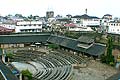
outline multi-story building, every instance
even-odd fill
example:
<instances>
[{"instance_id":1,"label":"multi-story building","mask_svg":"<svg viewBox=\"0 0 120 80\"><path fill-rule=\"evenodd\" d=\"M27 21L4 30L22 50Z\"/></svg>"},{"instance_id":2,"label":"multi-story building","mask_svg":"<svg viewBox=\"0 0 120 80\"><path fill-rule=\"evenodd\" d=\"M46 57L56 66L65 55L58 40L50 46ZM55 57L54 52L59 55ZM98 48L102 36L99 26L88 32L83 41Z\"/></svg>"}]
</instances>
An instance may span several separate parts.
<instances>
[{"instance_id":1,"label":"multi-story building","mask_svg":"<svg viewBox=\"0 0 120 80\"><path fill-rule=\"evenodd\" d=\"M16 24L15 31L18 32L42 32L42 21L23 21L21 22L17 22Z\"/></svg>"},{"instance_id":2,"label":"multi-story building","mask_svg":"<svg viewBox=\"0 0 120 80\"><path fill-rule=\"evenodd\" d=\"M78 23L82 25L83 26L95 27L100 25L100 18L93 16L89 16L86 14L80 16L79 15L72 17L72 21L75 23Z\"/></svg>"},{"instance_id":3,"label":"multi-story building","mask_svg":"<svg viewBox=\"0 0 120 80\"><path fill-rule=\"evenodd\" d=\"M108 33L116 34L120 34L120 21L111 21L109 22L108 22L107 26L108 24Z\"/></svg>"},{"instance_id":4,"label":"multi-story building","mask_svg":"<svg viewBox=\"0 0 120 80\"><path fill-rule=\"evenodd\" d=\"M71 31L94 31L90 28L92 27L87 27L79 25L79 24L70 23L68 24L63 25L66 27L66 30Z\"/></svg>"}]
</instances>

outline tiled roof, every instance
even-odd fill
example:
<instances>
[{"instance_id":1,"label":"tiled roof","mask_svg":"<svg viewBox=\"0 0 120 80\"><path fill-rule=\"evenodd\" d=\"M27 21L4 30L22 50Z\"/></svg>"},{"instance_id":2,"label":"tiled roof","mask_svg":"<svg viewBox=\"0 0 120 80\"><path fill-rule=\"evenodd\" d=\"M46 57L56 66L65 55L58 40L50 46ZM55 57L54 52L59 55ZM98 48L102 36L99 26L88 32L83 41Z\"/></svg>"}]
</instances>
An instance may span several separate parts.
<instances>
[{"instance_id":1,"label":"tiled roof","mask_svg":"<svg viewBox=\"0 0 120 80\"><path fill-rule=\"evenodd\" d=\"M94 41L93 37L91 36L81 36L78 38L78 42L79 41L83 43L93 43Z\"/></svg>"},{"instance_id":2,"label":"tiled roof","mask_svg":"<svg viewBox=\"0 0 120 80\"><path fill-rule=\"evenodd\" d=\"M0 32L13 32L14 30L15 29L10 29L0 26Z\"/></svg>"},{"instance_id":3,"label":"tiled roof","mask_svg":"<svg viewBox=\"0 0 120 80\"><path fill-rule=\"evenodd\" d=\"M3 44L7 43L5 44L14 43L27 43L40 42L46 42L50 35L51 34L15 34L13 35L0 35L0 43L5 43Z\"/></svg>"},{"instance_id":4,"label":"tiled roof","mask_svg":"<svg viewBox=\"0 0 120 80\"><path fill-rule=\"evenodd\" d=\"M76 27L76 25L72 23L68 23L70 24L66 24L63 26L70 27Z\"/></svg>"},{"instance_id":5,"label":"tiled roof","mask_svg":"<svg viewBox=\"0 0 120 80\"><path fill-rule=\"evenodd\" d=\"M97 56L101 55L105 50L106 47L104 45L93 43L94 44L89 47L90 48L85 49L87 48L78 47L78 44L81 42L76 39L74 39L66 37L56 35L44 34L15 34L17 35L13 34L15 35L0 35L0 41L1 45L3 42L4 44L7 43L5 44L14 43L26 43L41 42L48 42L60 45L61 46L65 47L72 50L77 51L83 52L90 55Z\"/></svg>"},{"instance_id":6,"label":"tiled roof","mask_svg":"<svg viewBox=\"0 0 120 80\"><path fill-rule=\"evenodd\" d=\"M100 44L94 43L93 45L86 49L81 47L78 47L78 45L80 42L76 39L69 38L61 36L60 36L50 35L52 36L48 39L48 43L49 42L60 45L61 46L74 50L86 53L90 55L97 56L103 54L103 52L104 52L106 47Z\"/></svg>"}]
</instances>

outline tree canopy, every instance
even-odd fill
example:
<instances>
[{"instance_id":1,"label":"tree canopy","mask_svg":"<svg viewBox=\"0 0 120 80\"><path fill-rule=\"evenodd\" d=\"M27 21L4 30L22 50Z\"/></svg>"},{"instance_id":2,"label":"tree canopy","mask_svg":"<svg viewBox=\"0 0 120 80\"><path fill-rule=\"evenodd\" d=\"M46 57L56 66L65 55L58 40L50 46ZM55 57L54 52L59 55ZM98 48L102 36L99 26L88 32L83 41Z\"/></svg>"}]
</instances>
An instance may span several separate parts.
<instances>
[{"instance_id":1,"label":"tree canopy","mask_svg":"<svg viewBox=\"0 0 120 80\"><path fill-rule=\"evenodd\" d=\"M107 64L115 63L114 62L114 56L112 55L113 43L112 38L110 37L108 37L107 50L106 60Z\"/></svg>"},{"instance_id":2,"label":"tree canopy","mask_svg":"<svg viewBox=\"0 0 120 80\"><path fill-rule=\"evenodd\" d=\"M56 44L49 44L48 47L52 49L58 49L60 47Z\"/></svg>"},{"instance_id":3,"label":"tree canopy","mask_svg":"<svg viewBox=\"0 0 120 80\"><path fill-rule=\"evenodd\" d=\"M112 54L113 44L112 37L108 37L107 48L106 56L105 54L101 56L101 60L102 62L107 64L114 65L114 56Z\"/></svg>"},{"instance_id":4,"label":"tree canopy","mask_svg":"<svg viewBox=\"0 0 120 80\"><path fill-rule=\"evenodd\" d=\"M32 73L30 73L28 69L26 70L22 70L22 72L21 72L23 76L27 77L29 80L32 80Z\"/></svg>"}]
</instances>

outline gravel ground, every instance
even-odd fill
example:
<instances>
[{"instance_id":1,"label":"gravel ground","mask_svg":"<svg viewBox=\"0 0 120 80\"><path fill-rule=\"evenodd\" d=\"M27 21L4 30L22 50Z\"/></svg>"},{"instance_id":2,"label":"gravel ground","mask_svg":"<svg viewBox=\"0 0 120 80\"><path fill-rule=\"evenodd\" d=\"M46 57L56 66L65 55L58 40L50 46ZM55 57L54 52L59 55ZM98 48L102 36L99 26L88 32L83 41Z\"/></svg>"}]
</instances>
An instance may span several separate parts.
<instances>
[{"instance_id":1,"label":"gravel ground","mask_svg":"<svg viewBox=\"0 0 120 80\"><path fill-rule=\"evenodd\" d=\"M85 68L74 69L73 71L73 75L74 75L72 80L105 80L109 77L118 72L117 71L115 68L114 68L110 66L108 66L99 62L95 61L90 61L89 63L88 61L88 66Z\"/></svg>"}]
</instances>

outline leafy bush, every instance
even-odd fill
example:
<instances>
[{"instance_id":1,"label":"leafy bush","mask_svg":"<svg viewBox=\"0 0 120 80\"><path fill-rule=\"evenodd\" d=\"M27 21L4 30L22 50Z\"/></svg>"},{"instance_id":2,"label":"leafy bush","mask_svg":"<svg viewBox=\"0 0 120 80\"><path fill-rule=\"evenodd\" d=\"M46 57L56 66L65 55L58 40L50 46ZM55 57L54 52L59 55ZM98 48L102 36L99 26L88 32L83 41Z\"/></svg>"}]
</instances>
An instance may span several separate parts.
<instances>
[{"instance_id":1,"label":"leafy bush","mask_svg":"<svg viewBox=\"0 0 120 80\"><path fill-rule=\"evenodd\" d=\"M58 49L59 47L59 45L55 44L50 44L47 46L51 49Z\"/></svg>"},{"instance_id":2,"label":"leafy bush","mask_svg":"<svg viewBox=\"0 0 120 80\"><path fill-rule=\"evenodd\" d=\"M30 73L28 69L26 70L22 70L22 72L21 72L23 76L29 78L27 79L32 80L32 73Z\"/></svg>"}]
</instances>

